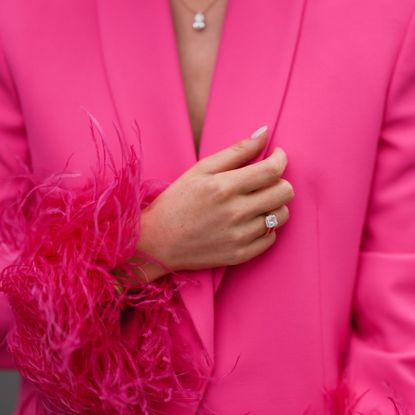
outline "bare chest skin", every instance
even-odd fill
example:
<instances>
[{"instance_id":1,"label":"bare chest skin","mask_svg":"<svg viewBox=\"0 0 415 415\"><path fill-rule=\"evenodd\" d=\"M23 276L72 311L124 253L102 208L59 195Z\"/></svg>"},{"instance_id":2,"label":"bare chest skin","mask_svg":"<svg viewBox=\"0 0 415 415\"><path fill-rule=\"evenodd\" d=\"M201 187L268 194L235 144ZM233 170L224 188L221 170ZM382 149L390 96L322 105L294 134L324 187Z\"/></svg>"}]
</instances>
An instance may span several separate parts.
<instances>
[{"instance_id":1,"label":"bare chest skin","mask_svg":"<svg viewBox=\"0 0 415 415\"><path fill-rule=\"evenodd\" d=\"M226 8L226 0L216 0L206 13L206 29L199 31L192 28L193 14L183 5L183 1L193 10L204 10L213 0L171 0L171 6L182 75L194 141L196 154L199 153L200 138L203 126L212 77L219 44L223 20Z\"/></svg>"}]
</instances>

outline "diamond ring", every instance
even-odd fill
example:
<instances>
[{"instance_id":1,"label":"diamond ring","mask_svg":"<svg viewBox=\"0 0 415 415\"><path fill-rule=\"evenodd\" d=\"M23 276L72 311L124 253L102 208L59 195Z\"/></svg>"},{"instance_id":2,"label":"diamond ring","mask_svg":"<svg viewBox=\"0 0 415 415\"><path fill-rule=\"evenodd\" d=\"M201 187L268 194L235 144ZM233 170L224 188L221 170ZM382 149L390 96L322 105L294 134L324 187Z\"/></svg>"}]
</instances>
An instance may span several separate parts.
<instances>
[{"instance_id":1,"label":"diamond ring","mask_svg":"<svg viewBox=\"0 0 415 415\"><path fill-rule=\"evenodd\" d=\"M279 223L277 218L275 214L272 213L265 216L265 223L267 230L267 234L277 227L278 223Z\"/></svg>"}]
</instances>

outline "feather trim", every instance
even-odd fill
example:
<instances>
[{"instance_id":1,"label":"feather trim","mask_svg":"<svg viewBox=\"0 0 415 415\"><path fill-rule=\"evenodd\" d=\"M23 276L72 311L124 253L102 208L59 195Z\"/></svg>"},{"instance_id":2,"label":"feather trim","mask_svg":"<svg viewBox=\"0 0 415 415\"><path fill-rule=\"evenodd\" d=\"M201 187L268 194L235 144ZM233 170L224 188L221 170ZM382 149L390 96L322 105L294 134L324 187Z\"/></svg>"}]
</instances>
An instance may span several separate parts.
<instances>
[{"instance_id":1,"label":"feather trim","mask_svg":"<svg viewBox=\"0 0 415 415\"><path fill-rule=\"evenodd\" d=\"M199 401L206 371L205 360L179 347L172 339L169 330L171 322L180 323L186 311L177 292L182 285L193 281L173 272L151 283L146 283L139 277L142 264L135 257L139 231L140 211L154 199L164 186L157 182L141 181L141 140L138 133L139 153L125 141L117 128L122 157L121 167L117 169L98 122L88 113L97 155L97 168L88 183L75 189L63 184L72 177L64 171L40 180L27 176L29 190L2 209L0 223L2 246L18 250L17 258L0 273L0 290L6 294L15 318L15 323L7 338L8 347L21 374L34 384L39 393L43 414L109 415L152 414L155 403L170 401L185 405ZM121 321L128 309L134 309L138 333L133 341L123 335ZM121 277L125 290L116 290L115 282ZM127 288L139 287L133 292ZM94 127L98 129L99 135L95 134Z\"/></svg>"},{"instance_id":2,"label":"feather trim","mask_svg":"<svg viewBox=\"0 0 415 415\"><path fill-rule=\"evenodd\" d=\"M345 372L340 378L336 386L332 388L326 388L323 390L324 402L324 413L328 415L385 415L377 409L373 409L368 412L363 412L359 409L360 403L364 401L371 389L369 389L359 394L356 393L351 386ZM388 396L387 399L390 403L390 408L387 414L402 415L409 415L397 398L395 393L390 394L394 396ZM317 413L309 409L302 415L317 415Z\"/></svg>"},{"instance_id":3,"label":"feather trim","mask_svg":"<svg viewBox=\"0 0 415 415\"><path fill-rule=\"evenodd\" d=\"M365 413L359 410L359 404L365 397L369 393L369 389L360 394L353 392L344 379L336 388L329 390L325 390L326 410L329 415L382 415L382 413L375 409ZM389 411L394 411L394 415L404 415L408 412L402 412L397 400L393 397L389 396L387 398L391 405L388 413L393 413Z\"/></svg>"}]
</instances>

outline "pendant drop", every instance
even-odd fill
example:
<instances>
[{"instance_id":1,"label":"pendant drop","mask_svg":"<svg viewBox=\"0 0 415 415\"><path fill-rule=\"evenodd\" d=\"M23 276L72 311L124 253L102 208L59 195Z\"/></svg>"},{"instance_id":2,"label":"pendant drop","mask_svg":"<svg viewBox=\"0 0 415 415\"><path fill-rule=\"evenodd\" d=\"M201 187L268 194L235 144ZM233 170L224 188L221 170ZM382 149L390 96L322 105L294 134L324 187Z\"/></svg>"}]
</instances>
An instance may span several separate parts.
<instances>
[{"instance_id":1,"label":"pendant drop","mask_svg":"<svg viewBox=\"0 0 415 415\"><path fill-rule=\"evenodd\" d=\"M195 14L194 18L193 25L192 25L195 30L202 30L206 27L205 18L203 12L199 12Z\"/></svg>"}]
</instances>

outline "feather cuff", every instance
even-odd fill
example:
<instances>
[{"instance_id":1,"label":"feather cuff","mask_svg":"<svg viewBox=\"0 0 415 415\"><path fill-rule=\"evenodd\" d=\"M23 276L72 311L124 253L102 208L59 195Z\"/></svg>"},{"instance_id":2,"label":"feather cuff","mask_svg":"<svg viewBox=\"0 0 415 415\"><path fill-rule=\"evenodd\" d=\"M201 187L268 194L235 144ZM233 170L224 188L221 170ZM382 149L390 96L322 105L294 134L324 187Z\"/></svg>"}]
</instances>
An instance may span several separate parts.
<instances>
[{"instance_id":1,"label":"feather cuff","mask_svg":"<svg viewBox=\"0 0 415 415\"><path fill-rule=\"evenodd\" d=\"M97 152L98 166L92 179L76 190L65 186L64 181L70 179L67 173L54 174L40 181L31 177L28 191L1 211L1 237L3 245L20 252L15 260L1 272L0 290L6 294L14 314L15 323L7 337L8 347L20 372L37 388L42 405L42 414L93 414L122 415L151 414L157 402L170 401L186 405L199 400L206 368L198 357L178 347L169 334L169 324L180 321L186 311L177 292L180 286L191 281L182 275L172 273L148 284L138 277L141 264L134 260L139 233L139 219L142 208L149 204L162 189L159 183L141 180L141 141L138 133L139 153L117 132L122 152L122 166L117 168L107 147L100 127L96 120L89 114ZM132 341L123 335L122 320L126 308L134 310L138 333ZM121 292L115 289L116 269L127 289ZM130 282L140 288L131 293L128 289ZM94 132L94 126L100 131L98 137Z\"/></svg>"}]
</instances>

